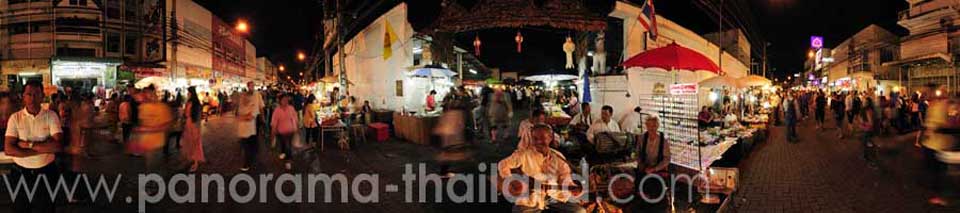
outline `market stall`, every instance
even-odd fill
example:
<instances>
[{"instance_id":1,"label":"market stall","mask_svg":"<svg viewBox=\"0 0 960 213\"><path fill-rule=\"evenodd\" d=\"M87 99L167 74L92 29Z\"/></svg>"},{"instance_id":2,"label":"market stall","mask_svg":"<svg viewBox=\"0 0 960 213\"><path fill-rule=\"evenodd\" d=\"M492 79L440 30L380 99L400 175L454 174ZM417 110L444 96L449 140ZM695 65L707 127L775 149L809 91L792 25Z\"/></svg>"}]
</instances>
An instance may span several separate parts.
<instances>
[{"instance_id":1,"label":"market stall","mask_svg":"<svg viewBox=\"0 0 960 213\"><path fill-rule=\"evenodd\" d=\"M438 104L447 93L451 91L455 84L453 80L457 73L442 67L432 65L416 69L408 73L402 84L402 92L405 102L401 110L408 112L425 113L426 98L430 91L436 91L435 99Z\"/></svg>"},{"instance_id":2,"label":"market stall","mask_svg":"<svg viewBox=\"0 0 960 213\"><path fill-rule=\"evenodd\" d=\"M558 104L548 102L546 103L542 103L543 108L546 115L546 119L545 123L553 126L560 125L568 124L571 120L571 116L564 112L562 106Z\"/></svg>"},{"instance_id":3,"label":"market stall","mask_svg":"<svg viewBox=\"0 0 960 213\"><path fill-rule=\"evenodd\" d=\"M744 144L752 143L765 135L765 129L754 126L737 124L703 129L698 123L698 115L702 106L709 106L727 99L735 112L740 109L735 103L744 99L739 92L740 86L736 79L723 74L718 66L702 54L675 44L671 44L654 50L649 50L632 57L623 63L625 68L636 67L643 68L643 72L663 74L663 78L656 78L649 90L630 91L631 95L638 99L639 106L643 109L641 113L659 117L661 130L667 138L671 152L671 163L676 169L671 173L683 173L693 175L706 175L710 180L690 183L700 189L711 189L712 193L701 192L693 197L703 198L693 203L676 202L677 206L708 206L707 211L716 211L723 208L736 188L737 169L728 167L735 167L749 149ZM680 73L696 74L706 81L684 81ZM665 71L646 71L652 68ZM700 75L707 72L713 75Z\"/></svg>"},{"instance_id":4,"label":"market stall","mask_svg":"<svg viewBox=\"0 0 960 213\"><path fill-rule=\"evenodd\" d=\"M533 75L527 76L522 79L533 82L540 82L544 84L542 93L545 98L541 99L542 103L540 103L547 115L546 123L555 126L569 123L571 116L564 112L562 104L557 104L555 100L559 100L560 95L559 94L563 89L558 87L561 82L574 80L578 79L577 75L572 74L576 72L572 70L564 70L550 69L550 70L539 72Z\"/></svg>"},{"instance_id":5,"label":"market stall","mask_svg":"<svg viewBox=\"0 0 960 213\"><path fill-rule=\"evenodd\" d=\"M417 115L418 114L400 113L393 113L393 124L396 137L403 139L416 144L425 145L429 145L433 144L433 130L439 119L439 114L434 113Z\"/></svg>"}]
</instances>

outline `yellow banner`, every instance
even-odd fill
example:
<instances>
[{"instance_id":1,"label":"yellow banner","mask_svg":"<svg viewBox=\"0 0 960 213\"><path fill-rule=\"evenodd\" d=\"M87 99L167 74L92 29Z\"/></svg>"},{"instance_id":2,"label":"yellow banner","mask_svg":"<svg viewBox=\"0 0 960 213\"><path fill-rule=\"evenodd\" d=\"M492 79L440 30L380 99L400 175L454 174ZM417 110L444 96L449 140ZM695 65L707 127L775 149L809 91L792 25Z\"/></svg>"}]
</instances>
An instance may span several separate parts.
<instances>
[{"instance_id":1,"label":"yellow banner","mask_svg":"<svg viewBox=\"0 0 960 213\"><path fill-rule=\"evenodd\" d=\"M389 59L392 55L392 46L395 41L396 43L397 37L395 33L394 33L392 28L389 22L385 20L384 24L385 28L384 40L383 49L383 59L385 60Z\"/></svg>"}]
</instances>

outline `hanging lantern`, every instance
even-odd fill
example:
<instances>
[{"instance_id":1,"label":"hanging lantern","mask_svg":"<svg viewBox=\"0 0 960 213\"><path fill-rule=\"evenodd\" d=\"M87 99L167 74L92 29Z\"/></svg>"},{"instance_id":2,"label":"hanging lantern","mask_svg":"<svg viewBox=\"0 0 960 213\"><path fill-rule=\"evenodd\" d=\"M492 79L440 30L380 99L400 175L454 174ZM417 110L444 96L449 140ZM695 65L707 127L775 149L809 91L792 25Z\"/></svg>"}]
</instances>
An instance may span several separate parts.
<instances>
[{"instance_id":1,"label":"hanging lantern","mask_svg":"<svg viewBox=\"0 0 960 213\"><path fill-rule=\"evenodd\" d=\"M575 68L573 60L573 54L575 50L576 46L569 35L566 39L565 43L563 44L562 48L566 55L566 60L565 69L571 69Z\"/></svg>"},{"instance_id":2,"label":"hanging lantern","mask_svg":"<svg viewBox=\"0 0 960 213\"><path fill-rule=\"evenodd\" d=\"M475 54L476 56L480 56L480 52L481 42L478 35L477 35L474 40L473 45L475 48Z\"/></svg>"},{"instance_id":3,"label":"hanging lantern","mask_svg":"<svg viewBox=\"0 0 960 213\"><path fill-rule=\"evenodd\" d=\"M517 53L521 53L522 51L522 46L523 38L522 34L518 31L516 37L515 35L515 40L517 44Z\"/></svg>"}]
</instances>

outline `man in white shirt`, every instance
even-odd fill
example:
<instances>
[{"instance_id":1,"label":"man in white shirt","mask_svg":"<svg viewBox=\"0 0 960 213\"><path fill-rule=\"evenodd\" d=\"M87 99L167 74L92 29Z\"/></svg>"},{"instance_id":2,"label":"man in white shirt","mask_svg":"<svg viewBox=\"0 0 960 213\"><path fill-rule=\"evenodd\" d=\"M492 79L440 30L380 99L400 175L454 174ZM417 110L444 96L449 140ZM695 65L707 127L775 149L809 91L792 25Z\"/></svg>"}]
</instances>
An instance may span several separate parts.
<instances>
[{"instance_id":1,"label":"man in white shirt","mask_svg":"<svg viewBox=\"0 0 960 213\"><path fill-rule=\"evenodd\" d=\"M596 122L591 125L587 132L587 138L590 143L594 143L594 139L596 134L604 132L620 132L621 130L617 122L613 122L612 119L613 108L608 105L602 106L601 115L601 120Z\"/></svg>"},{"instance_id":2,"label":"man in white shirt","mask_svg":"<svg viewBox=\"0 0 960 213\"><path fill-rule=\"evenodd\" d=\"M572 118L569 124L569 125L573 126L582 125L590 125L595 122L593 121L595 120L591 113L591 108L589 103L582 103L581 106L581 111Z\"/></svg>"},{"instance_id":3,"label":"man in white shirt","mask_svg":"<svg viewBox=\"0 0 960 213\"><path fill-rule=\"evenodd\" d=\"M558 151L550 148L549 144L553 139L553 134L549 126L540 124L533 127L533 138L530 148L517 150L509 156L498 163L498 177L497 188L517 199L514 203L513 212L537 212L548 209L559 212L585 212L583 208L579 206L578 197L582 194L582 190L577 189L576 185L571 175L572 171L562 154ZM519 170L523 177L506 182L506 178L512 176L512 170ZM540 188L534 189L527 183L528 178L540 184ZM527 192L529 192L528 196L520 196ZM502 184L509 184L508 188ZM549 189L540 189L544 187Z\"/></svg>"},{"instance_id":4,"label":"man in white shirt","mask_svg":"<svg viewBox=\"0 0 960 213\"><path fill-rule=\"evenodd\" d=\"M248 91L242 94L240 98L238 113L237 133L240 138L244 156L244 164L240 171L247 171L252 167L256 160L256 156L258 147L257 117L260 115L262 110L265 105L262 98L259 93L254 90L253 82L247 82Z\"/></svg>"},{"instance_id":5,"label":"man in white shirt","mask_svg":"<svg viewBox=\"0 0 960 213\"><path fill-rule=\"evenodd\" d=\"M635 107L633 112L629 112L622 117L619 124L623 132L629 133L637 135L642 133L642 116L640 112L643 110L639 107Z\"/></svg>"},{"instance_id":6,"label":"man in white shirt","mask_svg":"<svg viewBox=\"0 0 960 213\"><path fill-rule=\"evenodd\" d=\"M44 99L43 87L41 82L37 80L32 80L27 83L22 95L25 106L23 110L17 112L10 116L5 134L4 151L6 155L12 157L16 167L11 173L11 183L22 180L32 184L41 176L46 176L47 181L55 182L61 178L55 163L55 153L61 151L61 138L62 132L60 122L56 113L42 108L41 103ZM20 193L14 204L14 212L29 212L33 210L44 210L40 212L54 212L54 204L47 193L49 189L43 189L37 188L32 201L26 197L26 193Z\"/></svg>"}]
</instances>

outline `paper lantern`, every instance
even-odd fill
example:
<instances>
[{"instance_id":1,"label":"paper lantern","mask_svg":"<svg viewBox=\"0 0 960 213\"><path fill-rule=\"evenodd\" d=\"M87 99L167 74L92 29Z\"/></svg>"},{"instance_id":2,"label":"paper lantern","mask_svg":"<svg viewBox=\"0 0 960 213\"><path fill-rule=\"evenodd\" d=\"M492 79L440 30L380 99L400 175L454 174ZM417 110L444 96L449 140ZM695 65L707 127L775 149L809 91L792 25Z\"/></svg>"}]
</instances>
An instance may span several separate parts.
<instances>
[{"instance_id":1,"label":"paper lantern","mask_svg":"<svg viewBox=\"0 0 960 213\"><path fill-rule=\"evenodd\" d=\"M517 44L517 52L520 53L522 52L522 46L523 38L522 34L518 31L516 37L515 35L515 40Z\"/></svg>"},{"instance_id":2,"label":"paper lantern","mask_svg":"<svg viewBox=\"0 0 960 213\"><path fill-rule=\"evenodd\" d=\"M481 42L478 35L477 35L474 40L473 45L475 48L475 54L476 56L480 56L480 52Z\"/></svg>"},{"instance_id":3,"label":"paper lantern","mask_svg":"<svg viewBox=\"0 0 960 213\"><path fill-rule=\"evenodd\" d=\"M568 69L572 69L574 68L573 57L573 53L576 47L571 37L567 36L565 43L563 44L562 48L566 55L566 59L565 68Z\"/></svg>"}]
</instances>

